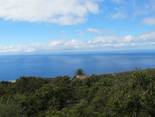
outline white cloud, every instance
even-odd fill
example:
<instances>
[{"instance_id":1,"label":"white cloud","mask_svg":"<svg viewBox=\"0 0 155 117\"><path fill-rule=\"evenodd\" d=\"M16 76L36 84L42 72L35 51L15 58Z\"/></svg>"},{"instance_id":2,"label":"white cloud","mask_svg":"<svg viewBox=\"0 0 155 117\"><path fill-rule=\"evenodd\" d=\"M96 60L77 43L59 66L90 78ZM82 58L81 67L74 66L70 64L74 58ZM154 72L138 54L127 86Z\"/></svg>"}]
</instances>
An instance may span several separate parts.
<instances>
[{"instance_id":1,"label":"white cloud","mask_svg":"<svg viewBox=\"0 0 155 117\"><path fill-rule=\"evenodd\" d=\"M77 40L73 39L71 40L58 40L50 41L48 45L48 48L54 50L56 50L59 49L57 50L61 49L59 50L66 49L72 49L70 50L75 49L81 49L82 45L83 47L85 43L82 41Z\"/></svg>"},{"instance_id":2,"label":"white cloud","mask_svg":"<svg viewBox=\"0 0 155 117\"><path fill-rule=\"evenodd\" d=\"M134 20L138 18L141 22L144 18L144 21L142 21L147 23L144 23L150 25L154 24L154 18L146 18L152 16L154 17L155 11L155 0L147 0L142 2L138 0L110 0L111 1L113 5L113 7L109 8L111 13L107 15L111 18L115 20L118 19L125 19L125 18L129 20ZM105 0L105 1L109 1L109 0Z\"/></svg>"},{"instance_id":3,"label":"white cloud","mask_svg":"<svg viewBox=\"0 0 155 117\"><path fill-rule=\"evenodd\" d=\"M0 53L26 53L45 52L53 52L57 50L61 51L64 50L71 50L69 51L78 50L103 50L108 49L112 50L123 49L136 49L140 48L145 49L155 49L155 32L147 32L142 34L141 34L138 36L124 35L126 36L119 36L115 35L111 36L101 36L93 38L94 39L84 40L75 39L69 40L51 40L50 42L42 44L39 44L19 45L0 46Z\"/></svg>"},{"instance_id":4,"label":"white cloud","mask_svg":"<svg viewBox=\"0 0 155 117\"><path fill-rule=\"evenodd\" d=\"M102 30L97 28L89 28L88 27L87 32L94 33L98 33L102 32Z\"/></svg>"},{"instance_id":5,"label":"white cloud","mask_svg":"<svg viewBox=\"0 0 155 117\"><path fill-rule=\"evenodd\" d=\"M41 46L41 45L32 44L26 45L23 44L19 45L0 45L0 53L14 53L18 52L29 53L33 52L38 51Z\"/></svg>"},{"instance_id":6,"label":"white cloud","mask_svg":"<svg viewBox=\"0 0 155 117\"><path fill-rule=\"evenodd\" d=\"M90 27L92 28L88 28L85 30L85 33L90 33L98 35L113 35L113 31L109 30L111 29L98 28L94 28ZM84 31L80 31L83 32L84 32Z\"/></svg>"},{"instance_id":7,"label":"white cloud","mask_svg":"<svg viewBox=\"0 0 155 117\"><path fill-rule=\"evenodd\" d=\"M128 16L124 13L118 12L114 13L110 16L114 19L124 19Z\"/></svg>"},{"instance_id":8,"label":"white cloud","mask_svg":"<svg viewBox=\"0 0 155 117\"><path fill-rule=\"evenodd\" d=\"M144 18L143 21L144 24L151 25L155 25L155 18L151 17L147 17L149 18Z\"/></svg>"},{"instance_id":9,"label":"white cloud","mask_svg":"<svg viewBox=\"0 0 155 117\"><path fill-rule=\"evenodd\" d=\"M59 24L64 25L69 25L74 24L81 23L85 21L87 16L89 13L94 14L98 13L99 11L99 5L97 0L54 0L0 0L0 18L6 20L20 21L39 22L46 22Z\"/></svg>"}]
</instances>

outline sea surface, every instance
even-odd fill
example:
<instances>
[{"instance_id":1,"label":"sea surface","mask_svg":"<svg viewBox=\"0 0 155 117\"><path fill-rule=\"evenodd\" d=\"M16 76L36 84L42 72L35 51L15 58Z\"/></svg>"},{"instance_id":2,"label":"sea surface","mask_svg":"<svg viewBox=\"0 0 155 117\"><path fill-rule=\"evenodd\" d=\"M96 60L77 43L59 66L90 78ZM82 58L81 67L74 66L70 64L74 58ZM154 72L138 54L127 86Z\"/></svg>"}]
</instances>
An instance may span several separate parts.
<instances>
[{"instance_id":1,"label":"sea surface","mask_svg":"<svg viewBox=\"0 0 155 117\"><path fill-rule=\"evenodd\" d=\"M143 69L150 68L155 68L155 54L149 53L151 54L103 54L100 53L96 54L64 54L44 55L4 55L0 56L0 80L14 80L19 78L22 76L36 76L47 77L51 78L57 76L62 76L66 75L73 76L76 70L79 68L83 69L87 74L100 74L113 73L127 71L133 70L137 68Z\"/></svg>"}]
</instances>

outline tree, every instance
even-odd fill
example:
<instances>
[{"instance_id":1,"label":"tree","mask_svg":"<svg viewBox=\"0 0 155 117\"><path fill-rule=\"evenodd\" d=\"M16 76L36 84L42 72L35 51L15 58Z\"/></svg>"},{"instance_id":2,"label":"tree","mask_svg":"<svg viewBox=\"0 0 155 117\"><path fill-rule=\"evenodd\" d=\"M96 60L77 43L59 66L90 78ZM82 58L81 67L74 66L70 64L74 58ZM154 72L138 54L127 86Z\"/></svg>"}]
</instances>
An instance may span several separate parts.
<instances>
[{"instance_id":1,"label":"tree","mask_svg":"<svg viewBox=\"0 0 155 117\"><path fill-rule=\"evenodd\" d=\"M84 71L82 69L78 69L76 72L76 76L79 75L85 75Z\"/></svg>"}]
</instances>

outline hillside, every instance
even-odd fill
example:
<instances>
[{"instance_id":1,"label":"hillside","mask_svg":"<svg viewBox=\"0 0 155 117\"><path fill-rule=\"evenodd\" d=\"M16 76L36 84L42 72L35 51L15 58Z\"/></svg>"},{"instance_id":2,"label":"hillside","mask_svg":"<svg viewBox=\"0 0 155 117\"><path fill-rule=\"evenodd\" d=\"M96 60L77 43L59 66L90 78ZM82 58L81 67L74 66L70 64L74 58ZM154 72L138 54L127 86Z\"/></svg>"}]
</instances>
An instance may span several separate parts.
<instances>
[{"instance_id":1,"label":"hillside","mask_svg":"<svg viewBox=\"0 0 155 117\"><path fill-rule=\"evenodd\" d=\"M0 117L154 117L155 115L155 69L149 69L147 70L137 71L121 73L116 74L96 75L92 75L87 78L81 80L74 78L73 79L67 76L61 77L51 78L45 79L47 78L26 77L22 77L14 83L6 82L0 82Z\"/></svg>"}]
</instances>

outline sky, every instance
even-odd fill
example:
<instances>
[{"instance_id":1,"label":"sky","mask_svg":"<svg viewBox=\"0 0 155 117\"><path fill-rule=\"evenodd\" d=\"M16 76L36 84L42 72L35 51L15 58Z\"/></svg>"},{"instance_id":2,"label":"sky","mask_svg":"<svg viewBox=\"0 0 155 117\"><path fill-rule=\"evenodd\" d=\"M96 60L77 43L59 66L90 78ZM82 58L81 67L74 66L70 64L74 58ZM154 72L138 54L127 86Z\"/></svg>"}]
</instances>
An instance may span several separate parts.
<instances>
[{"instance_id":1,"label":"sky","mask_svg":"<svg viewBox=\"0 0 155 117\"><path fill-rule=\"evenodd\" d=\"M60 51L126 51L155 51L155 0L0 0L0 54L4 54L43 53L50 53Z\"/></svg>"}]
</instances>

